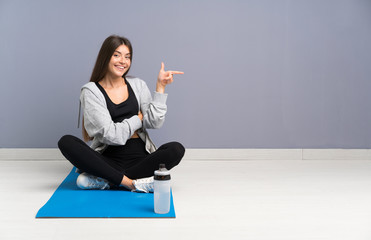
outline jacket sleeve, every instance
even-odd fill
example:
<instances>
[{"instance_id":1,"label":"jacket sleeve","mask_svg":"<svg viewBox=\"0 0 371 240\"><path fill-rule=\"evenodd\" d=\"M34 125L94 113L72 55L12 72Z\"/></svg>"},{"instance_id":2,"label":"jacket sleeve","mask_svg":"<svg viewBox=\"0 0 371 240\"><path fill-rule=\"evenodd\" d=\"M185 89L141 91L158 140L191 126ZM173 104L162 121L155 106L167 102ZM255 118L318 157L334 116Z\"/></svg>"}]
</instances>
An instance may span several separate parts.
<instances>
[{"instance_id":1,"label":"jacket sleeve","mask_svg":"<svg viewBox=\"0 0 371 240\"><path fill-rule=\"evenodd\" d=\"M148 87L144 81L142 81L141 96L141 109L143 116L143 128L148 129L156 129L160 128L163 124L165 120L165 115L167 111L167 107L166 102L167 98L167 94L157 93L159 92L154 92L153 99Z\"/></svg>"},{"instance_id":2,"label":"jacket sleeve","mask_svg":"<svg viewBox=\"0 0 371 240\"><path fill-rule=\"evenodd\" d=\"M142 127L142 123L137 115L134 116L128 119L123 120L122 122L114 123L106 106L94 93L87 89L83 89L80 96L80 100L83 108L84 124L86 130L90 137L92 137L105 144L112 145L125 145L126 141L134 134L134 132Z\"/></svg>"}]
</instances>

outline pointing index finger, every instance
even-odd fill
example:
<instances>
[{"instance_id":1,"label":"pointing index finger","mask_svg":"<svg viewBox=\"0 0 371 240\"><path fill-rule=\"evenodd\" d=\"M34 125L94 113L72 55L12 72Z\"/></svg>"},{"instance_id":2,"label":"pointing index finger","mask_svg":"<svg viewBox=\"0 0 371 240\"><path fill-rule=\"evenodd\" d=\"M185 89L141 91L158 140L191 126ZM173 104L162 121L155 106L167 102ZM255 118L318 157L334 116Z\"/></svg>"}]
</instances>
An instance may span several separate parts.
<instances>
[{"instance_id":1,"label":"pointing index finger","mask_svg":"<svg viewBox=\"0 0 371 240\"><path fill-rule=\"evenodd\" d=\"M184 72L178 71L169 71L171 75L172 74L184 74Z\"/></svg>"}]
</instances>

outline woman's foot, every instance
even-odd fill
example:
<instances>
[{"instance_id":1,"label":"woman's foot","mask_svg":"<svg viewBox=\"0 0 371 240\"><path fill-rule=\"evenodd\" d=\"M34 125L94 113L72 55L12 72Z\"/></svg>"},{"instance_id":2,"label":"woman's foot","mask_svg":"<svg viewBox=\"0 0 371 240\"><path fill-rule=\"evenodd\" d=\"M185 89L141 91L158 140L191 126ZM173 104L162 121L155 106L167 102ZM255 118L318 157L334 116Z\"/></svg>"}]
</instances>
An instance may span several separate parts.
<instances>
[{"instance_id":1,"label":"woman's foot","mask_svg":"<svg viewBox=\"0 0 371 240\"><path fill-rule=\"evenodd\" d=\"M153 177L144 178L133 180L133 184L135 188L134 190L131 191L138 192L142 192L146 193L153 192L154 186L154 177L152 176Z\"/></svg>"},{"instance_id":2,"label":"woman's foot","mask_svg":"<svg viewBox=\"0 0 371 240\"><path fill-rule=\"evenodd\" d=\"M110 188L110 184L108 180L88 174L89 173L81 173L78 177L76 181L77 186L82 189L101 189L101 190Z\"/></svg>"}]
</instances>

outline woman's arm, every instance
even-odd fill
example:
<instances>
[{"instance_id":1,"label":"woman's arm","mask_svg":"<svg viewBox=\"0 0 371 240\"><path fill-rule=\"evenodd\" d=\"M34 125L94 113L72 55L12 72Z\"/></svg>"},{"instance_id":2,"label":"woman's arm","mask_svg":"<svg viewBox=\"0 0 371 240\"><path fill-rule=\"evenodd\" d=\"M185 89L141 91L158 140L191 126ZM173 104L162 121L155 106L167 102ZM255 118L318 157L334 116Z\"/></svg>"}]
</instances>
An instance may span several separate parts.
<instances>
[{"instance_id":1,"label":"woman's arm","mask_svg":"<svg viewBox=\"0 0 371 240\"><path fill-rule=\"evenodd\" d=\"M173 82L173 74L184 74L183 72L177 71L164 71L164 64L162 61L160 71L158 77L156 87L156 91L152 97L149 90L147 86L144 81L143 84L141 94L141 108L143 115L143 128L160 128L163 124L165 119L165 115L167 111L167 104L166 106L167 94L163 92L165 92L165 87Z\"/></svg>"},{"instance_id":2,"label":"woman's arm","mask_svg":"<svg viewBox=\"0 0 371 240\"><path fill-rule=\"evenodd\" d=\"M84 125L86 130L90 137L94 137L100 142L111 145L125 145L126 141L134 134L136 130L140 129L142 126L142 122L138 115L132 117L121 122L115 123L113 122L108 110L104 104L98 98L94 93L87 89L83 89L80 98L83 109L84 115Z\"/></svg>"},{"instance_id":3,"label":"woman's arm","mask_svg":"<svg viewBox=\"0 0 371 240\"><path fill-rule=\"evenodd\" d=\"M163 124L165 120L165 115L167 111L167 107L166 102L167 98L167 94L163 93L154 92L153 99L149 89L143 80L140 94L141 96L141 111L143 115L142 126L146 129L156 129L160 128Z\"/></svg>"}]
</instances>

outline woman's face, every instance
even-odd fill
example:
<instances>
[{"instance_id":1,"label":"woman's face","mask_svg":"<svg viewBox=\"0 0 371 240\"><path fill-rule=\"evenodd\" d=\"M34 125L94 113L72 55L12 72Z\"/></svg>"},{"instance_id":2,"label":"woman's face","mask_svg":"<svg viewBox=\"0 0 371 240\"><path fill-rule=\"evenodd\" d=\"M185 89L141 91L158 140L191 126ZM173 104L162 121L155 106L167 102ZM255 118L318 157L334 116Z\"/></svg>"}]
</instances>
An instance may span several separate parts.
<instances>
[{"instance_id":1,"label":"woman's face","mask_svg":"<svg viewBox=\"0 0 371 240\"><path fill-rule=\"evenodd\" d=\"M131 53L126 45L120 45L114 52L112 56L108 65L108 73L114 77L121 77L127 72L130 67L131 63L130 57Z\"/></svg>"}]
</instances>

